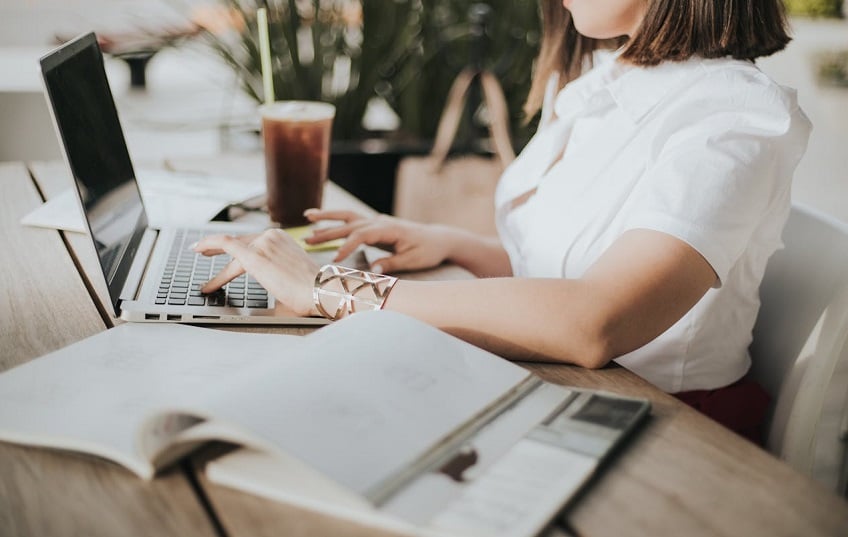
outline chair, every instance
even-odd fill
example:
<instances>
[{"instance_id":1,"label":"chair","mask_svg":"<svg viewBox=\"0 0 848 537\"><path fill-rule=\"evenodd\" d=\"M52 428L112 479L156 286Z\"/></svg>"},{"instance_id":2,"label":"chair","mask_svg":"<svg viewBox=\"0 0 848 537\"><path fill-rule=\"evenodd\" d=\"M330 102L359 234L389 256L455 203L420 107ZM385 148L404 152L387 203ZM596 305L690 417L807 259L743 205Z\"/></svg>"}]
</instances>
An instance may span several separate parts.
<instances>
[{"instance_id":1,"label":"chair","mask_svg":"<svg viewBox=\"0 0 848 537\"><path fill-rule=\"evenodd\" d=\"M761 307L753 333L751 375L773 396L771 412L767 422L767 448L774 454L839 494L848 497L848 372L848 225L801 206L793 205L783 236L785 247L770 259L760 290Z\"/></svg>"}]
</instances>

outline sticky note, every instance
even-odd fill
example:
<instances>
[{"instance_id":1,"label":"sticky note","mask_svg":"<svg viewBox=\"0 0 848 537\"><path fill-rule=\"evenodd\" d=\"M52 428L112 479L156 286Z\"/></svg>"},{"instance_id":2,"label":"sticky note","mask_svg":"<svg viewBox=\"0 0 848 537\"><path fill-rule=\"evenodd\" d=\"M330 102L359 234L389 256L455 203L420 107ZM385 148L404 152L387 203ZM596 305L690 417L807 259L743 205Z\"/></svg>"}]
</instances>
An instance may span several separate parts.
<instances>
[{"instance_id":1,"label":"sticky note","mask_svg":"<svg viewBox=\"0 0 848 537\"><path fill-rule=\"evenodd\" d=\"M333 240L315 245L307 244L304 239L312 235L313 227L311 226L301 226L297 227L285 228L284 231L291 236L306 252L317 252L338 249L344 242L343 238Z\"/></svg>"}]
</instances>

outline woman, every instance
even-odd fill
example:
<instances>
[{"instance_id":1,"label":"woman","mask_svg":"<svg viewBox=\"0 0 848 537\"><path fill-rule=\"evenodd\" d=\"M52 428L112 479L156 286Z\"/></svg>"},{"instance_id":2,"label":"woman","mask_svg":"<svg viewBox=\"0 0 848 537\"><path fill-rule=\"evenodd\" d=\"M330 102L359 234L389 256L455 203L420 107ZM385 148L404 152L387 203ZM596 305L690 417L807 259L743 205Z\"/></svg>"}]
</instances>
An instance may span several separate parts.
<instances>
[{"instance_id":1,"label":"woman","mask_svg":"<svg viewBox=\"0 0 848 537\"><path fill-rule=\"evenodd\" d=\"M780 234L789 212L791 176L806 147L810 127L791 90L780 87L758 70L752 60L782 49L789 40L780 0L568 0L542 2L546 31L527 107L535 114L552 74L564 86L552 101L552 115L502 177L495 197L500 242L439 226L417 224L386 217L362 218L355 214L308 210L310 220L343 220L343 225L315 232L312 244L347 236L337 261L362 244L387 245L394 253L371 267L375 274L426 268L448 261L464 267L482 278L468 281L423 282L380 280L372 304L411 315L512 359L566 362L594 369L615 361L743 434L752 436L767 404L757 387L742 380L751 363L747 351L758 306L758 288L768 257L781 245ZM196 247L208 256L225 250L236 259L203 289L209 292L246 270L277 298L303 315L345 316L347 310L336 311L330 287L339 285L338 278L316 285L318 269L281 231L269 231L257 237L209 237ZM612 43L622 47L590 69L594 51Z\"/></svg>"}]
</instances>

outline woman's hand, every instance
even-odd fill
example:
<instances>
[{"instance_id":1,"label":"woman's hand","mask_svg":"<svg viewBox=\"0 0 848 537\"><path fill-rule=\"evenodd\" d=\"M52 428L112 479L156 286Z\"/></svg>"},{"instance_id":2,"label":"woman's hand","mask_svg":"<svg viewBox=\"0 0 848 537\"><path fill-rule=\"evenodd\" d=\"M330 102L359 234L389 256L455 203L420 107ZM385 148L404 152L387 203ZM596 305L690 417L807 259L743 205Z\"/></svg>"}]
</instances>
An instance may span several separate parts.
<instances>
[{"instance_id":1,"label":"woman's hand","mask_svg":"<svg viewBox=\"0 0 848 537\"><path fill-rule=\"evenodd\" d=\"M316 209L310 209L303 214L311 221L334 220L342 221L342 225L315 230L312 236L304 240L310 244L318 244L340 238L348 238L340 248L334 261L338 262L352 253L358 246L365 244L380 247L394 254L376 261L370 270L379 273L420 270L437 266L449 258L453 242L452 229L441 226L422 224L399 219L385 215L366 217L351 211L324 211Z\"/></svg>"},{"instance_id":2,"label":"woman's hand","mask_svg":"<svg viewBox=\"0 0 848 537\"><path fill-rule=\"evenodd\" d=\"M269 229L260 234L237 237L226 235L207 236L195 245L193 250L207 256L227 253L232 256L232 260L200 290L204 293L214 292L233 279L246 272L254 278L278 300L300 316L310 316L319 314L313 306L312 289L319 267L287 233L279 229Z\"/></svg>"}]
</instances>

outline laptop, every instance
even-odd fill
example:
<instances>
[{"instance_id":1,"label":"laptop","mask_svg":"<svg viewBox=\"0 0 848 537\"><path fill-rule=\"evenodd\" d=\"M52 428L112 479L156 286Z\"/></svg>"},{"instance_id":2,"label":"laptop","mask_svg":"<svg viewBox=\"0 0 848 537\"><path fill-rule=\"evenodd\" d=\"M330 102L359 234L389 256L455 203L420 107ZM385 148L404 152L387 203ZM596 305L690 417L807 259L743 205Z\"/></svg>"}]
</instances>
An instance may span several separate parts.
<instances>
[{"instance_id":1,"label":"laptop","mask_svg":"<svg viewBox=\"0 0 848 537\"><path fill-rule=\"evenodd\" d=\"M211 223L199 229L166 228L154 229L149 224L105 70L103 57L94 32L78 37L44 56L40 61L47 99L64 154L74 180L79 199L107 286L115 316L128 321L201 323L314 325L328 323L326 319L299 317L274 300L260 284L247 275L235 279L218 292L208 295L200 294L200 287L230 260L226 255L209 258L194 253L189 246L205 235L255 231L233 223Z\"/></svg>"}]
</instances>

